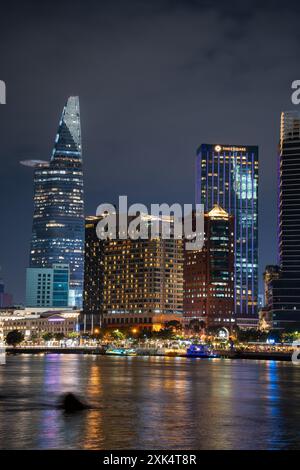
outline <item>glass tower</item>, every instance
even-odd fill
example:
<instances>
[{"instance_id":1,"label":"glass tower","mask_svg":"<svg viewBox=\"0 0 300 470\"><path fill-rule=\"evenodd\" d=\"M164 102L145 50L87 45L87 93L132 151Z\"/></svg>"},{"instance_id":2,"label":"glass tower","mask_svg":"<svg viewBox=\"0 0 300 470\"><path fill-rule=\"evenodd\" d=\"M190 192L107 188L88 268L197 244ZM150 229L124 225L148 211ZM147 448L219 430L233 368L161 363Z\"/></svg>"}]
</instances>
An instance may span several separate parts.
<instances>
[{"instance_id":1,"label":"glass tower","mask_svg":"<svg viewBox=\"0 0 300 470\"><path fill-rule=\"evenodd\" d=\"M196 166L196 202L204 204L205 213L211 211L216 203L234 217L234 300L235 316L238 324L251 326L252 320L254 326L257 316L258 282L258 146L245 146L202 144L197 151Z\"/></svg>"},{"instance_id":2,"label":"glass tower","mask_svg":"<svg viewBox=\"0 0 300 470\"><path fill-rule=\"evenodd\" d=\"M279 153L279 166L278 170L279 184L278 217L278 231L279 271L279 276L272 280L272 292L271 301L268 306L272 310L274 327L289 330L299 329L300 325L300 111L290 111L281 113L281 125Z\"/></svg>"},{"instance_id":3,"label":"glass tower","mask_svg":"<svg viewBox=\"0 0 300 470\"><path fill-rule=\"evenodd\" d=\"M84 331L89 331L93 332L94 327L101 326L103 313L103 301L104 279L104 269L105 241L98 238L96 231L97 224L101 220L101 216L88 216L85 220L85 250L84 273L83 315L83 327Z\"/></svg>"},{"instance_id":4,"label":"glass tower","mask_svg":"<svg viewBox=\"0 0 300 470\"><path fill-rule=\"evenodd\" d=\"M70 286L69 305L81 308L82 304L84 257L84 211L81 136L79 97L69 97L63 110L50 162L32 160L21 163L34 167L34 210L32 234L30 257L30 267L43 267L48 268L57 263L68 264L70 271Z\"/></svg>"}]
</instances>

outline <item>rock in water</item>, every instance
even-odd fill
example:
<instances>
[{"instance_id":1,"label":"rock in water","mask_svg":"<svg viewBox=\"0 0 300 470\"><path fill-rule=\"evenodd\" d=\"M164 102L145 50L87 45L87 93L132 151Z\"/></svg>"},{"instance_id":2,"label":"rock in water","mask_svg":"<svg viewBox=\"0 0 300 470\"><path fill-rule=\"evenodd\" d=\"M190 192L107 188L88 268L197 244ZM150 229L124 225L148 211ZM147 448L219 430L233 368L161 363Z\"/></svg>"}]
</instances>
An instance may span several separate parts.
<instances>
[{"instance_id":1,"label":"rock in water","mask_svg":"<svg viewBox=\"0 0 300 470\"><path fill-rule=\"evenodd\" d=\"M85 404L80 400L72 393L67 393L62 397L61 407L65 412L70 413L83 410L88 408L86 404Z\"/></svg>"}]
</instances>

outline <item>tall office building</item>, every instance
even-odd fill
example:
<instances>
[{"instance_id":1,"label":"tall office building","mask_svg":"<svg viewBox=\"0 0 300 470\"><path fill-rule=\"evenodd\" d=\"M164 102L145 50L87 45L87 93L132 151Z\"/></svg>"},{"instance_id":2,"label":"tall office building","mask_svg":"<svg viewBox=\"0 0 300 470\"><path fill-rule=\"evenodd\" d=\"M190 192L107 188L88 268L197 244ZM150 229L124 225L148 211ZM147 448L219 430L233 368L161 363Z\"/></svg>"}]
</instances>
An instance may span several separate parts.
<instances>
[{"instance_id":1,"label":"tall office building","mask_svg":"<svg viewBox=\"0 0 300 470\"><path fill-rule=\"evenodd\" d=\"M216 205L210 212L205 214L204 219L204 228L205 238L202 250L185 250L184 257L184 295L183 306L185 323L188 327L194 320L198 320L201 324L207 328L214 326L225 327L230 331L235 322L234 313L234 220L232 214L231 216L219 206Z\"/></svg>"},{"instance_id":2,"label":"tall office building","mask_svg":"<svg viewBox=\"0 0 300 470\"><path fill-rule=\"evenodd\" d=\"M69 97L63 111L55 141L53 152L50 162L35 160L26 161L21 163L34 168L34 209L32 235L30 255L30 267L38 267L49 268L58 263L68 264L70 268L70 291L69 306L82 307L84 256L84 213L81 135L79 101L78 97Z\"/></svg>"},{"instance_id":3,"label":"tall office building","mask_svg":"<svg viewBox=\"0 0 300 470\"><path fill-rule=\"evenodd\" d=\"M282 112L281 121L279 155L279 163L278 167L279 175L278 222L278 241L279 261L280 271L279 278L272 281L272 300L271 309L273 316L273 324L275 328L287 329L291 330L300 328L300 111Z\"/></svg>"},{"instance_id":4,"label":"tall office building","mask_svg":"<svg viewBox=\"0 0 300 470\"><path fill-rule=\"evenodd\" d=\"M84 276L83 312L81 318L81 322L84 331L91 331L102 325L103 307L104 272L104 255L105 241L98 238L96 231L97 224L101 218L96 216L87 216L85 222L85 251Z\"/></svg>"},{"instance_id":5,"label":"tall office building","mask_svg":"<svg viewBox=\"0 0 300 470\"><path fill-rule=\"evenodd\" d=\"M27 268L26 275L26 307L68 307L69 303L69 265L61 264L55 264L50 268Z\"/></svg>"},{"instance_id":6,"label":"tall office building","mask_svg":"<svg viewBox=\"0 0 300 470\"><path fill-rule=\"evenodd\" d=\"M234 295L235 315L237 322L240 326L254 326L257 322L258 280L258 146L244 146L203 144L198 148L196 163L196 201L203 204L205 212L212 210L215 204L220 205L225 211L234 216Z\"/></svg>"}]
</instances>

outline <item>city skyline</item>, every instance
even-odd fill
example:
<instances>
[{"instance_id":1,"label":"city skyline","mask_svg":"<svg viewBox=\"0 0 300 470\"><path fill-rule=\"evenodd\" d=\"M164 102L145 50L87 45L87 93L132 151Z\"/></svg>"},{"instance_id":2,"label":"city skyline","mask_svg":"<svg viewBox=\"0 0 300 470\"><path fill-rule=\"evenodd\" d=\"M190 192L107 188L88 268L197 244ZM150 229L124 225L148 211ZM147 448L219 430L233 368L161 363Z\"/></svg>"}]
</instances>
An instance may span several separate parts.
<instances>
[{"instance_id":1,"label":"city skyline","mask_svg":"<svg viewBox=\"0 0 300 470\"><path fill-rule=\"evenodd\" d=\"M66 131L64 131L65 134L63 139L60 138L60 132L62 131L62 127L66 127L64 121L64 117L68 104L66 104L65 108L64 108L62 116L53 151L52 152L52 156L50 162L51 167L51 163L59 153L59 152L63 150L62 147L64 146L68 139L66 139ZM20 162L26 166L30 166L34 168L35 173L41 174L44 173L46 168L49 168L49 163L45 161L41 160L26 160ZM243 151L247 151L244 149L255 149L254 154L255 152L256 156L252 162L253 163L255 162L255 172L259 168L257 167L258 159L257 160L258 153L258 146L247 146L242 148ZM217 203L222 202L225 204L225 208L228 209L228 203L226 206L225 200L223 195L219 197L218 190L215 198ZM199 195L201 191L199 191L199 180L196 186L196 202L203 202ZM252 191L253 195L255 192L255 199L257 199L257 192L258 188L257 181L258 173L256 176L256 181L255 190ZM81 155L81 150L80 117L79 119L79 137L80 143L79 142L80 151ZM203 146L202 144L198 149L196 153L196 158L199 162L199 154L201 158L201 155L198 153ZM206 210L209 206L210 199L207 199L204 204ZM226 149L230 147L222 145L221 144L220 149ZM82 214L82 218L89 217L86 212ZM262 271L263 267L259 261L259 264L260 271ZM216 144L213 144L209 147L216 148ZM69 103L71 99L75 99L72 96L67 103ZM31 260L32 266L34 266L34 261ZM68 130L68 137L70 140L70 134ZM49 265L51 268L52 259ZM78 101L78 111L79 109L79 99ZM196 180L200 178L196 175ZM212 197L211 203L214 202ZM79 98L75 97L76 101ZM32 253L29 257L32 258ZM213 195L214 191L210 194ZM205 143L204 146L208 146ZM274 257L278 256L274 254ZM199 163L197 164L199 168ZM224 199L221 201L222 197ZM260 284L261 279L259 279ZM220 205L223 207L223 204ZM234 148L238 148L237 146ZM39 179L38 177L38 181L40 181ZM219 185L219 178L218 183ZM257 241L257 234L256 239ZM225 185L225 179L224 182ZM257 267L256 270L257 273ZM289 112L292 113L294 112ZM230 206L230 202L229 205Z\"/></svg>"},{"instance_id":2,"label":"city skyline","mask_svg":"<svg viewBox=\"0 0 300 470\"><path fill-rule=\"evenodd\" d=\"M0 248L0 450L6 455L33 466L36 451L53 466L65 459L68 465L107 465L137 468L146 465L197 466L215 462L244 465L245 455L262 464L299 449L300 423L300 156L299 0L226 0L88 0L42 0L1 2L0 55L0 189L1 211Z\"/></svg>"},{"instance_id":3,"label":"city skyline","mask_svg":"<svg viewBox=\"0 0 300 470\"><path fill-rule=\"evenodd\" d=\"M90 11L77 3L70 11L66 2L61 1L59 18L50 3L43 2L43 13L38 7L19 5L17 13L4 7L3 15L6 19L0 35L11 46L2 53L2 77L7 87L7 103L0 108L2 130L1 151L1 199L7 201L3 208L3 225L0 236L0 262L7 290L15 295L15 302L25 301L24 275L28 260L26 250L31 234L32 196L31 176L19 167L19 161L27 158L44 159L50 154L57 123L57 113L69 94L80 95L81 101L86 169L86 214L93 214L98 204L107 200L113 202L117 194L127 194L131 201L153 202L178 200L183 203L194 200L194 162L195 150L201 142L250 142L260 146L260 196L261 204L259 218L265 224L260 236L260 278L265 265L276 262L276 169L278 136L278 117L283 109L291 109L291 84L298 76L298 51L293 32L297 16L294 10L289 11L279 4L270 10L261 5L254 10L244 4L233 6L229 17L225 6L220 3L210 7L196 2L160 2L161 8L144 3L118 2L118 7L93 5ZM39 15L39 28L45 41L36 41L36 28L31 27L34 14ZM11 213L17 218L22 226L22 236L13 228ZM26 40L19 42L13 32L15 27ZM12 263L9 253L13 247L16 261ZM38 62L40 73L33 73ZM245 56L244 44L249 47ZM55 21L56 35L51 21ZM26 68L21 65L26 58ZM275 52L279 60L273 60Z\"/></svg>"}]
</instances>

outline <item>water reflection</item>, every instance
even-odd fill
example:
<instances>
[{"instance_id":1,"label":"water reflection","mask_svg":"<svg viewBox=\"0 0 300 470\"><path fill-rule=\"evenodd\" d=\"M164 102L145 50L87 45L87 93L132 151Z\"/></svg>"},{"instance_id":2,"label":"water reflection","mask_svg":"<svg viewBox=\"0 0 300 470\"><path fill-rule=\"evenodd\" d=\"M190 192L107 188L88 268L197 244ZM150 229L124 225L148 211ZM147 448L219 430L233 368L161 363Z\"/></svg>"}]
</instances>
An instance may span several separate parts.
<instances>
[{"instance_id":1,"label":"water reflection","mask_svg":"<svg viewBox=\"0 0 300 470\"><path fill-rule=\"evenodd\" d=\"M298 389L300 369L290 363L268 362L261 361L181 359L157 357L112 357L69 355L50 355L46 356L9 356L6 366L0 367L0 448L41 448L118 449L265 449L297 448L300 434L300 397ZM70 416L64 414L56 405L61 395L66 392L74 392L90 404L92 408Z\"/></svg>"}]
</instances>

